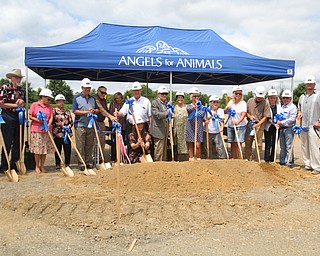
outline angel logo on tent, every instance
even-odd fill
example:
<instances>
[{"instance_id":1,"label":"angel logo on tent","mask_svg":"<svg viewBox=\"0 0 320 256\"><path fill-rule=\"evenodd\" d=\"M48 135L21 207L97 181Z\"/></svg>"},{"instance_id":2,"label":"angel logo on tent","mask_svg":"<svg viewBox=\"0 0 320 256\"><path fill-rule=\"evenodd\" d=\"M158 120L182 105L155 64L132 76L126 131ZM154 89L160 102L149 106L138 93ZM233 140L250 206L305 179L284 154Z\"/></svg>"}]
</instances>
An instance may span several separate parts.
<instances>
[{"instance_id":1,"label":"angel logo on tent","mask_svg":"<svg viewBox=\"0 0 320 256\"><path fill-rule=\"evenodd\" d=\"M152 45L148 45L140 48L135 52L138 53L149 53L166 54L170 54L185 55L189 55L189 53L179 48L169 46L166 42L162 41L157 41L155 46Z\"/></svg>"}]
</instances>

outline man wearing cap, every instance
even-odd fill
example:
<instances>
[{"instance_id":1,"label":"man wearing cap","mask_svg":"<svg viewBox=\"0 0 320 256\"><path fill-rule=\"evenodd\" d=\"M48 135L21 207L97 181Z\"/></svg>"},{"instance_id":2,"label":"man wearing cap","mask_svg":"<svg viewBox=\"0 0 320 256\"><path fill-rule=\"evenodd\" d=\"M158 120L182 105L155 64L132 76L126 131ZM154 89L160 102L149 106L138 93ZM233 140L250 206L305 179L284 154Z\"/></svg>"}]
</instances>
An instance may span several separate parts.
<instances>
[{"instance_id":1,"label":"man wearing cap","mask_svg":"<svg viewBox=\"0 0 320 256\"><path fill-rule=\"evenodd\" d=\"M271 117L270 108L269 104L264 97L265 97L265 88L262 86L258 86L254 92L254 98L250 98L247 102L247 120L248 118L247 126L245 144L245 158L250 160L252 155L252 145L254 137L250 135L252 129L255 129L257 138L254 138L257 140L259 155L262 150L262 140L264 131L264 127L263 125L267 119Z\"/></svg>"},{"instance_id":2,"label":"man wearing cap","mask_svg":"<svg viewBox=\"0 0 320 256\"><path fill-rule=\"evenodd\" d=\"M312 171L312 174L320 174L320 160L319 153L320 143L315 129L320 128L320 93L315 91L316 81L314 75L308 75L305 80L306 92L300 96L298 104L298 119L301 119L301 126L310 130L308 132L304 131L301 132L301 146L304 165L306 170Z\"/></svg>"},{"instance_id":3,"label":"man wearing cap","mask_svg":"<svg viewBox=\"0 0 320 256\"><path fill-rule=\"evenodd\" d=\"M98 87L96 95L94 95L95 100L96 98L96 103L99 110L99 112L97 115L97 120L100 132L99 134L99 138L102 149L104 152L106 140L105 139L105 133L106 129L105 122L104 122L106 117L108 117L111 121L112 122L114 121L115 117L111 115L108 111L107 102L106 103L107 88L102 85Z\"/></svg>"},{"instance_id":4,"label":"man wearing cap","mask_svg":"<svg viewBox=\"0 0 320 256\"><path fill-rule=\"evenodd\" d=\"M165 161L167 156L167 145L168 131L167 118L168 114L167 103L166 98L168 94L168 90L166 86L159 86L158 91L158 98L152 101L151 105L152 123L151 121L150 133L153 138L154 144L154 161Z\"/></svg>"},{"instance_id":5,"label":"man wearing cap","mask_svg":"<svg viewBox=\"0 0 320 256\"><path fill-rule=\"evenodd\" d=\"M284 117L282 121L278 120L277 124L280 128L279 134L280 142L280 165L285 165L288 161L288 159L292 145L294 136L294 132L292 128L295 124L297 116L297 108L292 102L292 92L289 90L284 90L282 94L282 99L281 114L282 112ZM294 156L293 151L288 164L291 169L293 167L294 161Z\"/></svg>"},{"instance_id":6,"label":"man wearing cap","mask_svg":"<svg viewBox=\"0 0 320 256\"><path fill-rule=\"evenodd\" d=\"M72 110L75 115L74 125L75 129L76 145L88 168L93 168L93 160L92 156L94 143L95 133L93 126L90 128L88 128L89 120L88 114L98 114L99 110L97 106L96 101L94 97L89 95L92 86L90 79L84 78L81 82L81 86L82 92L74 97L73 101ZM84 166L80 166L80 170L84 170ZM77 164L81 165L80 159Z\"/></svg>"},{"instance_id":7,"label":"man wearing cap","mask_svg":"<svg viewBox=\"0 0 320 256\"><path fill-rule=\"evenodd\" d=\"M23 77L20 69L13 69L12 71L6 74L6 77L11 80L10 83L2 85L0 91L0 106L2 109L2 116L5 122L6 123L1 125L1 130L3 135L6 148L9 155L12 148L12 152L10 161L10 165L12 169L16 168L15 164L20 158L20 134L19 113L16 109L25 107L25 93L21 86L21 81ZM2 171L8 168L6 158L2 149L1 162L1 171Z\"/></svg>"},{"instance_id":8,"label":"man wearing cap","mask_svg":"<svg viewBox=\"0 0 320 256\"><path fill-rule=\"evenodd\" d=\"M141 117L147 130L148 131L149 131L149 127L151 120L151 104L148 98L145 97L141 95L142 91L142 87L140 83L138 82L134 82L131 86L131 90L134 96L130 99L132 100L133 98L133 109L135 116L137 116ZM131 111L129 111L129 104L124 104L120 110L121 111L115 111L114 114L116 116L126 116L127 122L127 127L126 132L127 138L132 129L132 127L134 124L133 118L131 114L130 115Z\"/></svg>"}]
</instances>

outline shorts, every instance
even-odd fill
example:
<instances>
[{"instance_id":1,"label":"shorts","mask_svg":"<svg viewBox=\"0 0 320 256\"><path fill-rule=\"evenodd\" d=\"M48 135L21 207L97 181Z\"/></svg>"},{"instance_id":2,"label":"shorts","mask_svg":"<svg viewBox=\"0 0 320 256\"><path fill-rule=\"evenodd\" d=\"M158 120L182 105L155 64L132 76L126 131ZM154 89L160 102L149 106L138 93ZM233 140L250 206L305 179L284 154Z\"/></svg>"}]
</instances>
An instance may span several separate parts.
<instances>
[{"instance_id":1,"label":"shorts","mask_svg":"<svg viewBox=\"0 0 320 256\"><path fill-rule=\"evenodd\" d=\"M235 131L233 127L227 127L227 132L228 142L237 142L237 140L235 135ZM240 126L238 127L237 128L238 135L239 141L239 142L243 142L245 141L246 127L247 126Z\"/></svg>"}]
</instances>

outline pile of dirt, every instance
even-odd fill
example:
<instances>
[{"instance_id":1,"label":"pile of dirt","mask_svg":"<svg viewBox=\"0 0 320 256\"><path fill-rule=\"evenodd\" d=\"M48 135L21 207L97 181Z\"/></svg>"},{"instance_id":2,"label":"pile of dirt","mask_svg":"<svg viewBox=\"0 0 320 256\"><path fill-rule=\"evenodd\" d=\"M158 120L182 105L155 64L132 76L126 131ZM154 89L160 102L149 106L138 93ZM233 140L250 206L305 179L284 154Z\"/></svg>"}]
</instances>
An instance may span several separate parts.
<instances>
[{"instance_id":1,"label":"pile of dirt","mask_svg":"<svg viewBox=\"0 0 320 256\"><path fill-rule=\"evenodd\" d=\"M231 225L248 220L254 216L271 210L276 207L287 203L285 199L276 202L271 198L265 198L261 199L256 196L248 196L248 192L254 195L255 191L266 190L276 187L285 186L301 178L302 174L285 167L275 164L259 163L237 160L203 160L186 162L162 162L128 165L120 166L120 204L121 218L119 223L117 216L117 173L116 168L106 171L97 171L97 176L85 176L78 171L73 178L62 177L60 173L52 172L46 174L36 175L32 173L21 177L19 184L8 183L5 177L0 177L2 198L1 203L3 208L29 218L91 237L99 240L126 237L135 237L146 238L152 234L171 234L177 232L206 228L218 225Z\"/></svg>"}]
</instances>

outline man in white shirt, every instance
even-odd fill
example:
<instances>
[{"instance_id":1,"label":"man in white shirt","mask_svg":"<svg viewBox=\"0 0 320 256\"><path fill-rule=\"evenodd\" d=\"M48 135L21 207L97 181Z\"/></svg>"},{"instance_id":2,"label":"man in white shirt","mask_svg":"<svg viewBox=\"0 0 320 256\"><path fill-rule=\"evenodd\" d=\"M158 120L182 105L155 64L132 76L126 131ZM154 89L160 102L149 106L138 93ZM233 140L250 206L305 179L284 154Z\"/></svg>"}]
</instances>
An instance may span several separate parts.
<instances>
[{"instance_id":1,"label":"man in white shirt","mask_svg":"<svg viewBox=\"0 0 320 256\"><path fill-rule=\"evenodd\" d=\"M311 170L313 174L320 174L320 158L319 153L320 143L316 133L315 128L320 127L320 93L315 91L316 81L314 75L308 75L305 80L306 92L300 96L298 104L298 119L301 119L301 126L304 128L308 128L309 132L301 131L301 146L304 164L306 170Z\"/></svg>"}]
</instances>

